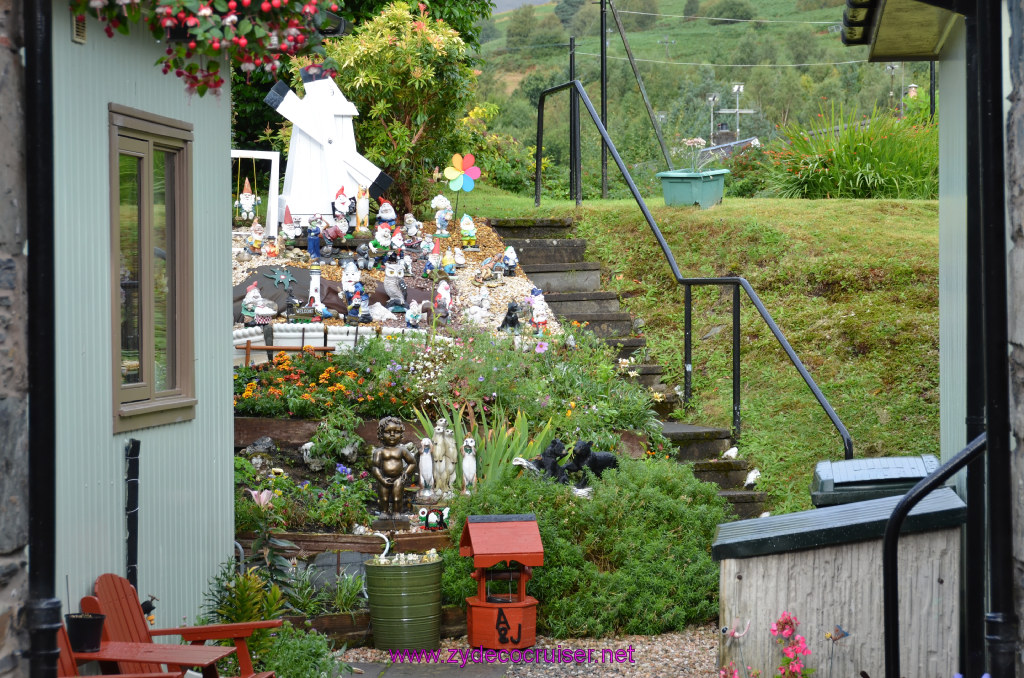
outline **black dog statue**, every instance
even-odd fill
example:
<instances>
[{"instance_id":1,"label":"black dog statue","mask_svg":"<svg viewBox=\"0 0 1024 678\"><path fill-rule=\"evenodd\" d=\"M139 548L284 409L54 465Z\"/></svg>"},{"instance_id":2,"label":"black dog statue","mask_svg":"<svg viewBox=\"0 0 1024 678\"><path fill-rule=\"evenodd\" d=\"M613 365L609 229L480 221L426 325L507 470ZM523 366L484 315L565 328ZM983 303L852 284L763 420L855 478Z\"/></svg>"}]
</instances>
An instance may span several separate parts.
<instances>
[{"instance_id":1,"label":"black dog statue","mask_svg":"<svg viewBox=\"0 0 1024 678\"><path fill-rule=\"evenodd\" d=\"M579 440L575 445L569 462L561 468L565 473L575 473L585 468L590 469L599 479L605 470L618 467L617 457L613 453L607 452L592 452L592 442Z\"/></svg>"}]
</instances>

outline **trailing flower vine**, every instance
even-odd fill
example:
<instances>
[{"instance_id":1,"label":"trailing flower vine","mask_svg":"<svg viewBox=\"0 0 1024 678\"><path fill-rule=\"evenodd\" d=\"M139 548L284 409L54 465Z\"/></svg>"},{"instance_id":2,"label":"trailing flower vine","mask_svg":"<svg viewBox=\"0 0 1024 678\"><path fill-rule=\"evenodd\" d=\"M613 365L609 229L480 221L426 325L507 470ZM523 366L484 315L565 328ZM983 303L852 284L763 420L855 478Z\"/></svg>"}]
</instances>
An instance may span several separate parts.
<instances>
[{"instance_id":1,"label":"trailing flower vine","mask_svg":"<svg viewBox=\"0 0 1024 678\"><path fill-rule=\"evenodd\" d=\"M116 32L127 35L132 25L146 26L155 39L167 45L165 52L157 61L164 74L172 73L184 81L187 92L203 95L209 92L218 93L226 80L221 70L224 63L234 63L247 73L259 68L275 74L279 69L281 57L316 52L321 40L320 28L329 18L325 12L336 12L340 6L332 0L70 0L70 10L75 17L91 16L102 22L108 38ZM333 69L334 63L324 62L324 68Z\"/></svg>"}]
</instances>

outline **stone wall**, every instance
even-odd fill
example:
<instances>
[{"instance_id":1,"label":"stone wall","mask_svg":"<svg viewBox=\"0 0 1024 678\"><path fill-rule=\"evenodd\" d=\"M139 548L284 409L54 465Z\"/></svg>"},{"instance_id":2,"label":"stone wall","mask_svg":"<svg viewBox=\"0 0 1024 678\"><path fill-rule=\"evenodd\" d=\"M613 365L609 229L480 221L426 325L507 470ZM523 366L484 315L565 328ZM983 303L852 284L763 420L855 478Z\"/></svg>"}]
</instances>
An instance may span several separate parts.
<instances>
[{"instance_id":1,"label":"stone wall","mask_svg":"<svg viewBox=\"0 0 1024 678\"><path fill-rule=\"evenodd\" d=\"M21 0L0 0L0 147L6 150L0 154L0 677L9 678L28 676L28 661L19 656L28 648L26 603L28 599L27 555L28 527L27 384L26 263L25 171L23 113L23 72L19 50L22 44Z\"/></svg>"}]
</instances>

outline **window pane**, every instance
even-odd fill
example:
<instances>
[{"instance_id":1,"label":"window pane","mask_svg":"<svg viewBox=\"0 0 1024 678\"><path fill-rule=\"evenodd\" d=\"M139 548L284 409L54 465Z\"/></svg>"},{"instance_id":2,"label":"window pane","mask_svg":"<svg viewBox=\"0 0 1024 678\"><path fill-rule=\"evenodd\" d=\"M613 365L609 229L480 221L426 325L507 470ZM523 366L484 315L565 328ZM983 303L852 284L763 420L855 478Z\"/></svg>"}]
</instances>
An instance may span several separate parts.
<instances>
[{"instance_id":1,"label":"window pane","mask_svg":"<svg viewBox=\"0 0 1024 678\"><path fill-rule=\"evenodd\" d=\"M174 261L175 195L175 152L157 149L154 159L153 239L154 339L154 387L157 392L175 388L175 335Z\"/></svg>"},{"instance_id":2,"label":"window pane","mask_svg":"<svg viewBox=\"0 0 1024 678\"><path fill-rule=\"evenodd\" d=\"M119 158L119 221L120 255L121 321L121 366L122 384L139 383L143 380L140 363L142 316L142 308L140 295L141 265L141 227L140 180L142 169L142 158L133 155L121 154Z\"/></svg>"}]
</instances>

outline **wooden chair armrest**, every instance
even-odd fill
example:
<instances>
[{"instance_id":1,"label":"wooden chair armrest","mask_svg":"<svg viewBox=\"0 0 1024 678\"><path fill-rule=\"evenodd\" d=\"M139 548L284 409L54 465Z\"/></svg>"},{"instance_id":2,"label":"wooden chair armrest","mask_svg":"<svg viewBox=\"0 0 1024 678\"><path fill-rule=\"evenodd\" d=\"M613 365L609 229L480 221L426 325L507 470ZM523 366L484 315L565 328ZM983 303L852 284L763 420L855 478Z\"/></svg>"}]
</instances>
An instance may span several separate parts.
<instances>
[{"instance_id":1,"label":"wooden chair armrest","mask_svg":"<svg viewBox=\"0 0 1024 678\"><path fill-rule=\"evenodd\" d=\"M151 636L174 635L180 635L186 641L220 640L224 639L245 638L251 636L253 632L260 629L281 627L283 620L263 620L258 621L223 624L215 624L199 626L162 629L153 629L149 631Z\"/></svg>"}]
</instances>

